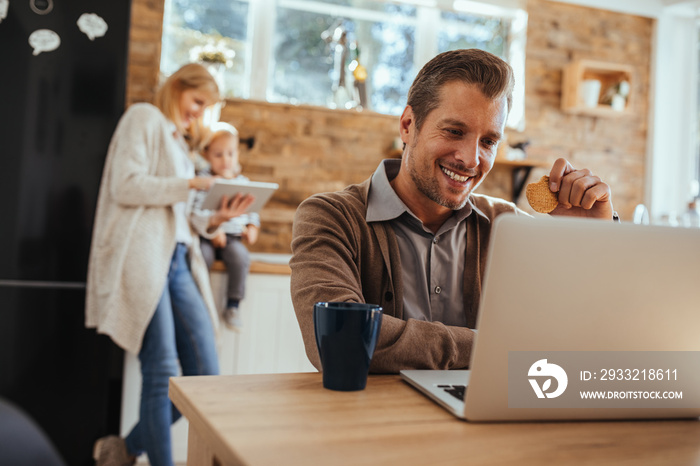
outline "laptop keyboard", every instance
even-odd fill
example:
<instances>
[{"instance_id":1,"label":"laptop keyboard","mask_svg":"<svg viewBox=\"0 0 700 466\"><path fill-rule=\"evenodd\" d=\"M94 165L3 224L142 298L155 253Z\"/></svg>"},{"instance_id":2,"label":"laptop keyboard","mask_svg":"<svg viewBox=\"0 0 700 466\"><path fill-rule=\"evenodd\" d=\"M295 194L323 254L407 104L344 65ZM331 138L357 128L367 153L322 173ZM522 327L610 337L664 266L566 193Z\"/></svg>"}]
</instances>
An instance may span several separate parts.
<instances>
[{"instance_id":1,"label":"laptop keyboard","mask_svg":"<svg viewBox=\"0 0 700 466\"><path fill-rule=\"evenodd\" d=\"M464 401L466 393L467 385L452 385L438 385L438 388L442 389L456 398L462 401Z\"/></svg>"}]
</instances>

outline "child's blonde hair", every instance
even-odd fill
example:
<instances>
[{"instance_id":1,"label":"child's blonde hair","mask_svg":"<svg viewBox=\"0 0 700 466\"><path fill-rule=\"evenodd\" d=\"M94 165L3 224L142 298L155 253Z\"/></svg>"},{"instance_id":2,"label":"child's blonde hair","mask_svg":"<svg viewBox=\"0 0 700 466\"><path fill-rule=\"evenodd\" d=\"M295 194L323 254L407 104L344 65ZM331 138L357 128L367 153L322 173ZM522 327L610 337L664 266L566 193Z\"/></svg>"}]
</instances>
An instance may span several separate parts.
<instances>
[{"instance_id":1,"label":"child's blonde hair","mask_svg":"<svg viewBox=\"0 0 700 466\"><path fill-rule=\"evenodd\" d=\"M203 149L206 151L211 143L215 140L223 136L229 136L234 138L238 145L239 139L239 133L237 129L232 125L228 123L224 122L216 122L211 125L207 130L207 135L204 141L204 145Z\"/></svg>"},{"instance_id":2,"label":"child's blonde hair","mask_svg":"<svg viewBox=\"0 0 700 466\"><path fill-rule=\"evenodd\" d=\"M216 140L225 137L230 137L233 141L236 148L235 152L238 156L239 133L237 129L231 124L224 122L215 122L207 130L201 154L204 159L208 161L208 153L210 145ZM241 170L240 162L237 159L236 164L236 173L239 174Z\"/></svg>"},{"instance_id":3,"label":"child's blonde hair","mask_svg":"<svg viewBox=\"0 0 700 466\"><path fill-rule=\"evenodd\" d=\"M165 116L173 121L181 132L185 135L188 144L193 151L201 147L204 125L201 118L194 122L187 129L183 129L179 109L181 95L185 90L194 89L202 91L208 94L210 106L220 100L220 95L218 85L213 77L204 66L192 63L183 66L169 77L157 92L153 104L158 107Z\"/></svg>"}]
</instances>

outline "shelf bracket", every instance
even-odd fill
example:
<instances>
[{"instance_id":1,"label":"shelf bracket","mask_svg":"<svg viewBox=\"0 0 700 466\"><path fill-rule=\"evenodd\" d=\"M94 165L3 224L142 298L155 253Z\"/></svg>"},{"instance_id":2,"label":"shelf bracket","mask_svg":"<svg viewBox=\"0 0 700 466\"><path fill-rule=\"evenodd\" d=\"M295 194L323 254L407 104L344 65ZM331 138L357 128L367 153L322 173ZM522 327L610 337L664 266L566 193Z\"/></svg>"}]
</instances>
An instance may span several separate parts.
<instances>
[{"instance_id":1,"label":"shelf bracket","mask_svg":"<svg viewBox=\"0 0 700 466\"><path fill-rule=\"evenodd\" d=\"M521 166L517 167L512 167L512 202L516 204L518 201L526 182L533 167L531 166Z\"/></svg>"}]
</instances>

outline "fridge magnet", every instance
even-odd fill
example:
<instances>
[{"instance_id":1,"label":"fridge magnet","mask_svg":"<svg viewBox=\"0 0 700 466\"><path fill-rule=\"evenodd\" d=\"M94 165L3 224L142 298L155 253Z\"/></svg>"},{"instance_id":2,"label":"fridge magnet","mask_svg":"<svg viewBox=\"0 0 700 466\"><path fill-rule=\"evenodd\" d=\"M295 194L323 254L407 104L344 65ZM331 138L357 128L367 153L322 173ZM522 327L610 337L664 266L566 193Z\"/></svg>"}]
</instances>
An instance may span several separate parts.
<instances>
[{"instance_id":1,"label":"fridge magnet","mask_svg":"<svg viewBox=\"0 0 700 466\"><path fill-rule=\"evenodd\" d=\"M53 8L53 0L30 0L30 7L33 12L40 15L45 15L51 12Z\"/></svg>"},{"instance_id":2,"label":"fridge magnet","mask_svg":"<svg viewBox=\"0 0 700 466\"><path fill-rule=\"evenodd\" d=\"M78 20L77 24L80 30L92 41L97 37L101 37L104 36L108 28L107 24L103 18L93 13L83 13Z\"/></svg>"},{"instance_id":3,"label":"fridge magnet","mask_svg":"<svg viewBox=\"0 0 700 466\"><path fill-rule=\"evenodd\" d=\"M34 50L32 55L36 56L43 52L48 52L57 49L60 45L60 36L55 32L48 29L40 29L33 32L29 37L29 44Z\"/></svg>"},{"instance_id":4,"label":"fridge magnet","mask_svg":"<svg viewBox=\"0 0 700 466\"><path fill-rule=\"evenodd\" d=\"M9 0L0 0L0 23L7 17L9 5Z\"/></svg>"}]
</instances>

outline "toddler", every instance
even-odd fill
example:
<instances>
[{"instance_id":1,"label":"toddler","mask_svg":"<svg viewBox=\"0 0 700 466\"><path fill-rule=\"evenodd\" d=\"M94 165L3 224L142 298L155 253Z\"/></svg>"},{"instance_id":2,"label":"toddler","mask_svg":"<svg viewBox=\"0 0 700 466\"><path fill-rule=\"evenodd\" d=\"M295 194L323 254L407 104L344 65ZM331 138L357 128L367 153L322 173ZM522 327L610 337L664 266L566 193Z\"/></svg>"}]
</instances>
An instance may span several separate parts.
<instances>
[{"instance_id":1,"label":"toddler","mask_svg":"<svg viewBox=\"0 0 700 466\"><path fill-rule=\"evenodd\" d=\"M228 329L239 330L243 325L239 309L239 303L244 297L246 280L250 265L250 255L244 241L251 245L257 241L260 223L258 213L246 213L222 223L218 229L211 233L199 227L202 253L209 269L216 258L222 259L227 269L228 277L227 302L221 318ZM246 177L240 174L241 169L238 158L239 137L238 132L232 125L219 122L212 126L212 135L202 151L203 158L208 162L209 168L200 171L197 176L216 176L228 179L247 181ZM201 220L209 217L212 213L201 208L207 192L198 191L195 196L192 215L194 224L207 224Z\"/></svg>"}]
</instances>

